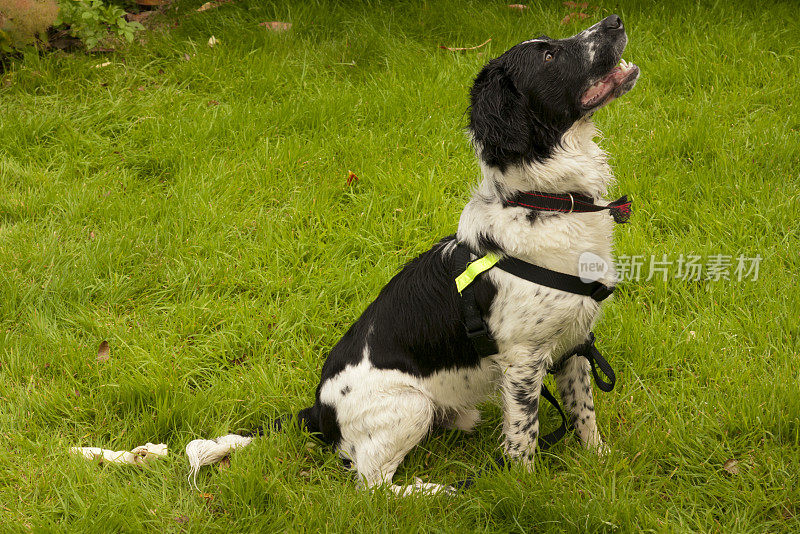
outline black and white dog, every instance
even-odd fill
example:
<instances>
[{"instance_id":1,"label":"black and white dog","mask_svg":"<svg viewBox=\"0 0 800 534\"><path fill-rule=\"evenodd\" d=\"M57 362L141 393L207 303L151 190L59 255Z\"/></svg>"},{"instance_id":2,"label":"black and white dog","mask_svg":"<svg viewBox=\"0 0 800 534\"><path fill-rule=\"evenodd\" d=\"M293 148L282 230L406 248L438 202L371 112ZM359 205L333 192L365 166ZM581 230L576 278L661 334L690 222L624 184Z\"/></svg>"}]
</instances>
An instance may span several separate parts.
<instances>
[{"instance_id":1,"label":"black and white dog","mask_svg":"<svg viewBox=\"0 0 800 534\"><path fill-rule=\"evenodd\" d=\"M488 63L478 75L471 90L470 130L484 178L461 214L457 235L445 238L408 264L386 286L331 351L323 367L314 405L296 416L307 429L338 448L340 456L350 461L365 487L386 484L401 495L416 489L433 492L443 488L434 484L392 485L393 475L406 454L437 425L471 431L481 417L475 406L500 386L504 412L504 453L531 468L539 434L538 412L540 389L548 369L573 347L585 341L599 312L599 303L590 298L534 284L499 269L491 269L474 281L475 296L500 352L480 359L465 334L454 277L453 253L457 242L466 243L479 256L492 251L564 273L576 275L581 253L591 252L612 266L612 219L607 213L533 212L504 202L516 193L527 190L582 194L601 204L613 177L603 151L593 140L597 133L590 117L597 109L631 89L639 77L639 68L620 59L628 40L621 19L614 14L576 35L559 41L545 36L520 43ZM596 425L588 361L572 357L555 376L561 398L569 411L576 433L587 448L604 448ZM616 282L613 266L600 281L611 287Z\"/></svg>"},{"instance_id":2,"label":"black and white dog","mask_svg":"<svg viewBox=\"0 0 800 534\"><path fill-rule=\"evenodd\" d=\"M591 252L612 265L612 218L606 213L551 213L534 215L524 208L504 206L504 200L515 193L528 190L582 194L600 201L614 179L603 152L593 140L597 133L590 117L598 108L633 88L640 69L620 59L628 40L621 19L614 14L573 37L557 40L543 37L522 42L487 64L477 77L471 91L470 128L484 178L461 214L457 235L446 238L405 266L389 283L332 350L323 367L314 405L297 414L305 426L339 448L341 456L350 460L366 487L390 482L403 457L438 423L469 432L481 417L476 406L499 385L504 403L504 452L531 467L539 430L538 407L540 387L549 367L569 349L584 342L598 314L599 304L590 298L540 286L499 270L489 270L475 282L475 292L500 353L481 360L472 348L462 325L452 255L457 239L481 255L493 251L565 273L576 274L581 253ZM588 448L604 447L595 420L588 361L573 357L555 378L579 438ZM601 282L615 284L612 268ZM392 485L393 490L404 493L408 488ZM437 486L417 483L431 491Z\"/></svg>"}]
</instances>

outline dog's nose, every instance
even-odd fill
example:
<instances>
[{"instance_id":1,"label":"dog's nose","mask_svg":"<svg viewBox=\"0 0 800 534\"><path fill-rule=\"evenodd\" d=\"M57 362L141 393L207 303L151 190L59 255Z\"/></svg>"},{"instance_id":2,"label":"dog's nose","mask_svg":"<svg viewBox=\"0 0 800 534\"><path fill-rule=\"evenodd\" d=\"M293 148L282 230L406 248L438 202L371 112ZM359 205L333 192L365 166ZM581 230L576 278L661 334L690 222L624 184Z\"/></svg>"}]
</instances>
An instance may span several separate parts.
<instances>
[{"instance_id":1,"label":"dog's nose","mask_svg":"<svg viewBox=\"0 0 800 534\"><path fill-rule=\"evenodd\" d=\"M606 30L619 30L623 28L622 20L618 15L614 14L607 17L601 21L601 27Z\"/></svg>"}]
</instances>

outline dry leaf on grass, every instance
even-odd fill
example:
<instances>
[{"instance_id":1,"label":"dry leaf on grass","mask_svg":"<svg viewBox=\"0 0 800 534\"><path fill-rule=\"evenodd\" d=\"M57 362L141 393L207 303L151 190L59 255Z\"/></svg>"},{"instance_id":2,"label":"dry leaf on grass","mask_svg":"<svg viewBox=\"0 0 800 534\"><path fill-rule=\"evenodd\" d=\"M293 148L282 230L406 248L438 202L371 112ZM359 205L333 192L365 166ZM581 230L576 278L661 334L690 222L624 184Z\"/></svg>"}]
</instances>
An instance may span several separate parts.
<instances>
[{"instance_id":1,"label":"dry leaf on grass","mask_svg":"<svg viewBox=\"0 0 800 534\"><path fill-rule=\"evenodd\" d=\"M738 461L734 459L729 459L723 464L723 469L732 475L736 475L740 473L739 472Z\"/></svg>"},{"instance_id":2,"label":"dry leaf on grass","mask_svg":"<svg viewBox=\"0 0 800 534\"><path fill-rule=\"evenodd\" d=\"M212 35L209 39L208 42L208 46L213 48L215 46L220 42L219 40L215 38L216 37Z\"/></svg>"},{"instance_id":3,"label":"dry leaf on grass","mask_svg":"<svg viewBox=\"0 0 800 534\"><path fill-rule=\"evenodd\" d=\"M580 20L588 18L588 14L580 12L572 12L566 16L561 20L561 24L567 24L575 20Z\"/></svg>"},{"instance_id":4,"label":"dry leaf on grass","mask_svg":"<svg viewBox=\"0 0 800 534\"><path fill-rule=\"evenodd\" d=\"M99 346L96 360L102 362L106 362L110 360L110 348L109 343L104 339Z\"/></svg>"},{"instance_id":5,"label":"dry leaf on grass","mask_svg":"<svg viewBox=\"0 0 800 534\"><path fill-rule=\"evenodd\" d=\"M509 8L521 11L527 9L527 6L522 4L511 4L507 6L509 7Z\"/></svg>"},{"instance_id":6,"label":"dry leaf on grass","mask_svg":"<svg viewBox=\"0 0 800 534\"><path fill-rule=\"evenodd\" d=\"M234 0L218 0L214 1L207 2L200 6L196 11L201 12L211 9L217 8L224 4L230 3Z\"/></svg>"},{"instance_id":7,"label":"dry leaf on grass","mask_svg":"<svg viewBox=\"0 0 800 534\"><path fill-rule=\"evenodd\" d=\"M270 21L266 22L263 22L258 25L264 27L269 30L279 32L291 30L292 24L290 23L276 21Z\"/></svg>"},{"instance_id":8,"label":"dry leaf on grass","mask_svg":"<svg viewBox=\"0 0 800 534\"><path fill-rule=\"evenodd\" d=\"M489 43L492 39L490 38L485 41L479 45L471 47L448 47L440 44L440 48L450 51L467 51L479 49Z\"/></svg>"},{"instance_id":9,"label":"dry leaf on grass","mask_svg":"<svg viewBox=\"0 0 800 534\"><path fill-rule=\"evenodd\" d=\"M109 66L113 63L110 62L105 62L94 66L93 68L101 68Z\"/></svg>"},{"instance_id":10,"label":"dry leaf on grass","mask_svg":"<svg viewBox=\"0 0 800 534\"><path fill-rule=\"evenodd\" d=\"M351 185L359 180L358 176L354 173L352 171L348 171L347 186Z\"/></svg>"},{"instance_id":11,"label":"dry leaf on grass","mask_svg":"<svg viewBox=\"0 0 800 534\"><path fill-rule=\"evenodd\" d=\"M585 9L589 6L587 2L582 2L566 1L562 4L567 7Z\"/></svg>"}]
</instances>

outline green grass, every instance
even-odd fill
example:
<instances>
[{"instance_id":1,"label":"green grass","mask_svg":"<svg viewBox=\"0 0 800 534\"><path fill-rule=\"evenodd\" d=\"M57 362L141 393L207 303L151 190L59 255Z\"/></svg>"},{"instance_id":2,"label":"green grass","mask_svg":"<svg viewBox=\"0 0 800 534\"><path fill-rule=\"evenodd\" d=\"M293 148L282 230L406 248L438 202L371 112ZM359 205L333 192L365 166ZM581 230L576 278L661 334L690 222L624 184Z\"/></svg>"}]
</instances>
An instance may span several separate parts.
<instances>
[{"instance_id":1,"label":"green grass","mask_svg":"<svg viewBox=\"0 0 800 534\"><path fill-rule=\"evenodd\" d=\"M800 531L800 320L798 208L800 197L800 22L791 3L605 3L586 21L560 25L569 9L554 1L519 13L498 2L365 3L270 6L246 0L197 14L199 0L178 3L170 18L178 27L149 33L145 43L110 56L30 55L7 71L0 88L0 519L3 530L142 531L524 531ZM635 198L633 223L616 228L616 252L626 255L762 255L758 281L639 281L624 283L597 329L601 349L621 376L615 392L597 395L599 424L613 452L600 461L571 438L539 457L534 474L518 469L483 476L475 488L457 497L408 498L358 491L332 452L296 431L264 439L233 455L229 469L204 468L199 481L206 497L188 488L183 448L189 440L244 429L310 404L324 355L400 266L454 228L479 171L463 131L469 83L483 63L517 42L540 35L565 36L613 11L623 16L631 39L625 57L643 70L638 87L596 116L622 191ZM489 404L477 434L436 433L410 454L396 477L446 483L465 477L494 454L499 444L500 410ZM67 456L75 444L125 450L148 441L169 443L173 456L146 469L96 465ZM257 24L274 19L294 24L288 33L269 33ZM492 37L491 43L477 51L451 54L438 45L472 46ZM111 361L96 361L100 341L111 343ZM738 460L738 475L722 469L728 459ZM547 430L558 418L552 410L542 413ZM360 178L348 187L348 170Z\"/></svg>"}]
</instances>

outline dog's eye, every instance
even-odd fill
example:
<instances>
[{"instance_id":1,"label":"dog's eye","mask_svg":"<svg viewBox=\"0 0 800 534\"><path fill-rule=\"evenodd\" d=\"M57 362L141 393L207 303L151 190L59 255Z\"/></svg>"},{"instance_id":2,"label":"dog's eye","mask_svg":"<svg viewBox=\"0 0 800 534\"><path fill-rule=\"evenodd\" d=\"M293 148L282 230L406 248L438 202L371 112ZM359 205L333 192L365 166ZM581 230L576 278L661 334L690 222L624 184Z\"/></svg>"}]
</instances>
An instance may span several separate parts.
<instances>
[{"instance_id":1,"label":"dog's eye","mask_svg":"<svg viewBox=\"0 0 800 534\"><path fill-rule=\"evenodd\" d=\"M552 60L554 56L552 55L554 54L549 51L547 51L544 56L544 61L547 62L551 61Z\"/></svg>"}]
</instances>

